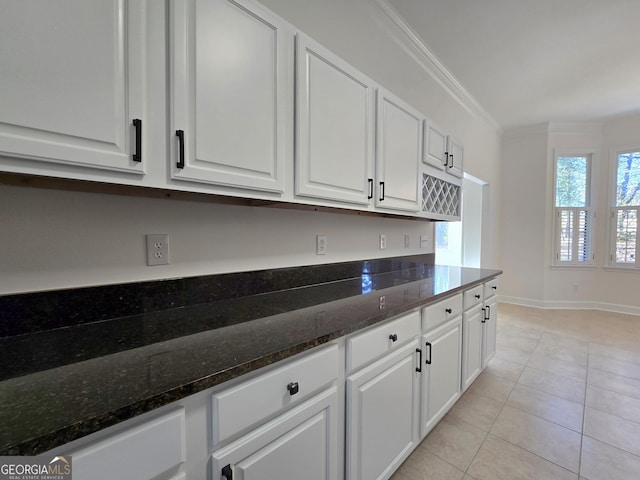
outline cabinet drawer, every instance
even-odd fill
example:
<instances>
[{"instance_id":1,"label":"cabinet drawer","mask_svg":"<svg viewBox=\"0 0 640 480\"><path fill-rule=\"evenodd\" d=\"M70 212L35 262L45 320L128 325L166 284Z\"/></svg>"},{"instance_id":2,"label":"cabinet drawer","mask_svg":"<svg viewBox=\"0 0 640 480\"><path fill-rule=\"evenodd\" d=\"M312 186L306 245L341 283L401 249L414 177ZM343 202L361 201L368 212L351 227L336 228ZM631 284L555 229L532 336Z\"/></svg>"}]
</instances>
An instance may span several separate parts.
<instances>
[{"instance_id":1,"label":"cabinet drawer","mask_svg":"<svg viewBox=\"0 0 640 480\"><path fill-rule=\"evenodd\" d=\"M462 294L458 294L456 295L426 307L422 308L422 327L423 331L428 331L454 318L462 313Z\"/></svg>"},{"instance_id":2,"label":"cabinet drawer","mask_svg":"<svg viewBox=\"0 0 640 480\"><path fill-rule=\"evenodd\" d=\"M495 278L493 279L488 281L484 283L484 298L485 300L497 294L498 286L498 280L499 279Z\"/></svg>"},{"instance_id":3,"label":"cabinet drawer","mask_svg":"<svg viewBox=\"0 0 640 480\"><path fill-rule=\"evenodd\" d=\"M213 442L216 444L290 406L298 403L310 394L334 381L338 377L339 359L337 345L333 345L310 354L305 355L301 358L229 389L212 395Z\"/></svg>"},{"instance_id":4,"label":"cabinet drawer","mask_svg":"<svg viewBox=\"0 0 640 480\"><path fill-rule=\"evenodd\" d=\"M417 335L418 335L420 326L420 313L416 311L390 321L359 334L355 335L347 340L347 371L350 372L370 362L394 348L403 344Z\"/></svg>"},{"instance_id":5,"label":"cabinet drawer","mask_svg":"<svg viewBox=\"0 0 640 480\"><path fill-rule=\"evenodd\" d=\"M150 479L184 462L185 458L185 413L183 408L142 424L108 438L95 444L71 453L73 460L73 478L84 479L106 480L116 478L124 480L141 480Z\"/></svg>"},{"instance_id":6,"label":"cabinet drawer","mask_svg":"<svg viewBox=\"0 0 640 480\"><path fill-rule=\"evenodd\" d=\"M463 293L463 310L466 311L476 306L481 304L483 300L483 285L480 285L468 290Z\"/></svg>"}]
</instances>

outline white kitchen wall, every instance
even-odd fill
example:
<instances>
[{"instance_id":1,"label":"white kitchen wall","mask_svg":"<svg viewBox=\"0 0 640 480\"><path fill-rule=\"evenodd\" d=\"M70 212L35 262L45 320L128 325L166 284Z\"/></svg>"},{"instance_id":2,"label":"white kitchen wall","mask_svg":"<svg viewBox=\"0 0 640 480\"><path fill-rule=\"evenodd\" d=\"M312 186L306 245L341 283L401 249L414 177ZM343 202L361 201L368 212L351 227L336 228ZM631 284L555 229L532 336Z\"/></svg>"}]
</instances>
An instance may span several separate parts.
<instances>
[{"instance_id":1,"label":"white kitchen wall","mask_svg":"<svg viewBox=\"0 0 640 480\"><path fill-rule=\"evenodd\" d=\"M610 194L611 173L610 168L615 148L640 146L640 117L634 116L604 123L582 124L547 124L505 132L503 143L504 173L503 204L503 264L505 272L501 286L504 301L549 308L595 308L640 314L640 274L606 268L608 199ZM595 267L551 267L553 219L554 160L556 153L591 153L593 164L593 201L596 208L595 237Z\"/></svg>"},{"instance_id":2,"label":"white kitchen wall","mask_svg":"<svg viewBox=\"0 0 640 480\"><path fill-rule=\"evenodd\" d=\"M432 242L426 250L418 248L420 235L433 236L433 222L328 213L216 204L212 203L0 186L0 243L3 247L0 263L0 293L8 293L166 278L361 259L432 252ZM146 233L169 233L171 265L146 267L145 238ZM328 235L328 255L315 256L316 234ZM379 236L382 232L387 235L387 250L379 250ZM410 234L410 249L404 249L404 234Z\"/></svg>"},{"instance_id":3,"label":"white kitchen wall","mask_svg":"<svg viewBox=\"0 0 640 480\"><path fill-rule=\"evenodd\" d=\"M420 253L432 252L433 241L428 249L416 249L418 236L426 234L433 239L433 223L388 218L214 204L203 202L50 190L0 185L0 294L156 279ZM459 101L416 58L415 54L399 40L398 32L383 19L373 0L264 0L264 4L419 110L463 142L465 149L465 171L491 184L490 214L483 244L483 266L500 268L500 219L501 191L500 134L493 125ZM143 235L147 233L169 233L172 263L168 266L146 267ZM315 234L324 234L329 236L329 255L315 256ZM162 125L166 99L159 98L153 104L153 122ZM379 233L387 234L388 250L378 250ZM404 233L411 234L411 249L404 249ZM163 140L151 145L154 152L163 153ZM157 33L164 30L151 24L151 30ZM165 169L154 169L153 175L161 174Z\"/></svg>"}]
</instances>

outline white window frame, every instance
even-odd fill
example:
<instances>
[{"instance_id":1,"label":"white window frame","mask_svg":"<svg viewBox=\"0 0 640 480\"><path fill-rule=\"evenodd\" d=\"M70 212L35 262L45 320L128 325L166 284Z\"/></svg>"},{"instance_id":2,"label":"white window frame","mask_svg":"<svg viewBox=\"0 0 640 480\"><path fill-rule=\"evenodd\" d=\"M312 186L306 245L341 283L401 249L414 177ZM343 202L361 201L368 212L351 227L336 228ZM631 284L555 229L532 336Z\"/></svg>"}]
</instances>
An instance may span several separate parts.
<instances>
[{"instance_id":1,"label":"white window frame","mask_svg":"<svg viewBox=\"0 0 640 480\"><path fill-rule=\"evenodd\" d=\"M616 240L617 228L617 212L621 210L636 210L636 218L640 218L640 205L636 206L617 206L617 179L618 157L621 154L636 152L640 152L640 145L632 146L620 147L612 149L610 157L610 178L609 185L610 191L608 208L609 212L608 229L608 244L607 267L610 268L624 270L640 270L640 236L637 228L636 233L636 242L635 263L620 263L616 261L616 248L617 244Z\"/></svg>"},{"instance_id":2,"label":"white window frame","mask_svg":"<svg viewBox=\"0 0 640 480\"><path fill-rule=\"evenodd\" d=\"M594 151L572 151L554 151L553 162L553 192L552 196L553 218L553 241L551 266L556 267L577 267L582 268L595 266L595 226L596 218L593 194L593 173ZM558 159L562 157L587 157L587 178L585 207L556 207ZM561 217L563 211L573 211L572 260L561 260ZM589 249L588 260L579 260L578 250L579 244L579 220L581 211L586 211L588 226L586 243Z\"/></svg>"}]
</instances>

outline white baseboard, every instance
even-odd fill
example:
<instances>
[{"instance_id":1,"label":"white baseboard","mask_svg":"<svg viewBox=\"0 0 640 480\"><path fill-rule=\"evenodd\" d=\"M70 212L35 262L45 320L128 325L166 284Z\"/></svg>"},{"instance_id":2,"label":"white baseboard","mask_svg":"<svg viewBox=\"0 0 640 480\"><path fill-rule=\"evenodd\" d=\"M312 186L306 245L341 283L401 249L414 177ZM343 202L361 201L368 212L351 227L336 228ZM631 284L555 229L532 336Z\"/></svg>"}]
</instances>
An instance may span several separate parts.
<instances>
[{"instance_id":1,"label":"white baseboard","mask_svg":"<svg viewBox=\"0 0 640 480\"><path fill-rule=\"evenodd\" d=\"M579 301L546 301L500 295L499 300L500 302L542 309L578 309L597 310L634 315L640 315L640 307L615 304L603 302Z\"/></svg>"}]
</instances>

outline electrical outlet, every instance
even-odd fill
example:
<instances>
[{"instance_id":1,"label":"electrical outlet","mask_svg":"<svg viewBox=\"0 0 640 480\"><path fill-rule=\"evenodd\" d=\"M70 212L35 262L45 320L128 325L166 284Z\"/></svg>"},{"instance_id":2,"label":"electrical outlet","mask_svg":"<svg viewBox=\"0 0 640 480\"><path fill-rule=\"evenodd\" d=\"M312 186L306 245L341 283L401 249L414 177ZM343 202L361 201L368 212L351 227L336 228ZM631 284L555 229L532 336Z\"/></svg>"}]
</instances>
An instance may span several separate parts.
<instances>
[{"instance_id":1,"label":"electrical outlet","mask_svg":"<svg viewBox=\"0 0 640 480\"><path fill-rule=\"evenodd\" d=\"M427 248L428 246L428 236L424 235L421 235L420 238L420 248Z\"/></svg>"},{"instance_id":2,"label":"electrical outlet","mask_svg":"<svg viewBox=\"0 0 640 480\"><path fill-rule=\"evenodd\" d=\"M319 255L325 255L327 254L328 244L328 240L326 235L317 235L316 238L316 254Z\"/></svg>"},{"instance_id":3,"label":"electrical outlet","mask_svg":"<svg viewBox=\"0 0 640 480\"><path fill-rule=\"evenodd\" d=\"M168 234L146 234L147 252L147 266L166 265L170 263L169 254L169 238Z\"/></svg>"},{"instance_id":4,"label":"electrical outlet","mask_svg":"<svg viewBox=\"0 0 640 480\"><path fill-rule=\"evenodd\" d=\"M409 234L405 234L404 237L404 247L406 248L410 248L410 236Z\"/></svg>"},{"instance_id":5,"label":"electrical outlet","mask_svg":"<svg viewBox=\"0 0 640 480\"><path fill-rule=\"evenodd\" d=\"M387 248L386 235L384 234L380 234L379 239L380 246L380 250L383 250Z\"/></svg>"}]
</instances>

